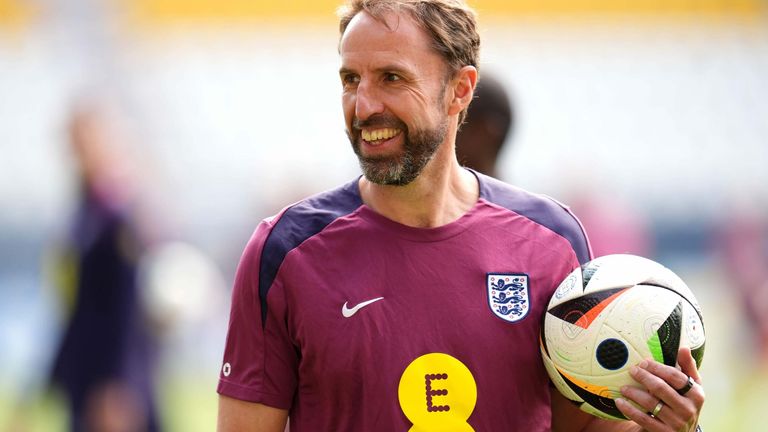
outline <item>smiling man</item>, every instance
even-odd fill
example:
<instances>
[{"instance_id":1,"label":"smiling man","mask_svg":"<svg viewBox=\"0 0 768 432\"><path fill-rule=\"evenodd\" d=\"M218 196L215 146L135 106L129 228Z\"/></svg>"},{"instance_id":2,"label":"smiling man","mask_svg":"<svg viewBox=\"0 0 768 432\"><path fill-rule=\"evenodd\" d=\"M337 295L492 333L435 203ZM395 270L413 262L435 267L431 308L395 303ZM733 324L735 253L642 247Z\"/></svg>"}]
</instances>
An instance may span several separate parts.
<instances>
[{"instance_id":1,"label":"smiling man","mask_svg":"<svg viewBox=\"0 0 768 432\"><path fill-rule=\"evenodd\" d=\"M349 139L364 175L334 190L305 199L261 223L247 246L238 268L220 383L219 431L283 431L290 416L290 431L640 431L693 431L705 396L690 352L680 352L680 370L650 362L632 373L641 386L627 390L625 397L644 409L619 401L618 408L634 422L608 423L578 411L551 387L539 353L540 322L550 297L562 278L592 257L587 239L575 216L554 200L530 193L461 167L456 159L455 140L478 79L477 62L480 43L473 12L459 0L355 0L341 10L340 71L343 107ZM696 381L689 389L688 375Z\"/></svg>"},{"instance_id":2,"label":"smiling man","mask_svg":"<svg viewBox=\"0 0 768 432\"><path fill-rule=\"evenodd\" d=\"M450 126L449 118L443 114L447 105L446 90L450 76L441 57L431 48L429 39L423 37L423 31L410 20L400 23L395 15L384 17L383 23L365 12L349 23L340 46L343 63L339 73L344 87L343 104L349 137L366 179L376 184L406 186L414 181L446 139ZM462 88L463 96L470 96L476 77L476 71L469 71ZM399 31L371 32L371 28L390 26L400 26ZM369 48L374 46L379 48L374 51Z\"/></svg>"}]
</instances>

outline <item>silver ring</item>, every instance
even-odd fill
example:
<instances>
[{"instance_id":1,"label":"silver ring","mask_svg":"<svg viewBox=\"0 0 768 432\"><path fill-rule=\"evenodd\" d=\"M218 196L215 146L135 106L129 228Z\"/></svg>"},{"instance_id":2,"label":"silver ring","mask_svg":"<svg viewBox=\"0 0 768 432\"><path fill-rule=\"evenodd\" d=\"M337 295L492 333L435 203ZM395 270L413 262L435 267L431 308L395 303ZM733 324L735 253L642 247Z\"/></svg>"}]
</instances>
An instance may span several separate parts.
<instances>
[{"instance_id":1,"label":"silver ring","mask_svg":"<svg viewBox=\"0 0 768 432\"><path fill-rule=\"evenodd\" d=\"M657 417L664 405L665 404L661 401L659 401L654 408L650 413L651 417Z\"/></svg>"},{"instance_id":2,"label":"silver ring","mask_svg":"<svg viewBox=\"0 0 768 432\"><path fill-rule=\"evenodd\" d=\"M688 375L686 384L681 388L676 390L679 395L685 395L693 386L694 382L693 378L689 376Z\"/></svg>"}]
</instances>

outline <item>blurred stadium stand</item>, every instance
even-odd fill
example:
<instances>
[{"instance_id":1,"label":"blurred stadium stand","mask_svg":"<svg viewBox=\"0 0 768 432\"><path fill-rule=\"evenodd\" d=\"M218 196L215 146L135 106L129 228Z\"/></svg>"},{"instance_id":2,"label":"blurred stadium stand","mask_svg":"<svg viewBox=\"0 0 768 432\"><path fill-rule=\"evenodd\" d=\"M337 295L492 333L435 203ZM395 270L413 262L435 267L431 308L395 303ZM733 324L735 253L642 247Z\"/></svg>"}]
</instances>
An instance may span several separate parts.
<instances>
[{"instance_id":1,"label":"blurred stadium stand","mask_svg":"<svg viewBox=\"0 0 768 432\"><path fill-rule=\"evenodd\" d=\"M359 171L344 135L339 96L335 0L0 0L0 432L19 421L12 413L32 413L29 431L63 431L63 414L56 400L37 400L59 329L44 263L45 250L62 231L72 209L71 161L64 149L64 120L72 98L84 89L98 89L121 106L138 153L145 155L147 199L175 238L198 247L230 280L240 251L258 220L300 197L351 178ZM519 116L513 144L498 165L503 180L568 201L579 191L624 198L650 222L656 257L684 277L702 300L710 341L702 372L709 388L703 423L707 430L749 431L759 429L768 380L752 380L749 373L768 378L768 367L759 357L726 268L718 258L717 228L729 222L729 208L745 205L768 221L768 10L766 0L475 0L484 40L482 63L514 91ZM216 407L214 388L223 342L226 306L217 320L194 324L177 335L163 363L165 421L170 431L212 431ZM226 303L229 293L222 289L219 300Z\"/></svg>"}]
</instances>

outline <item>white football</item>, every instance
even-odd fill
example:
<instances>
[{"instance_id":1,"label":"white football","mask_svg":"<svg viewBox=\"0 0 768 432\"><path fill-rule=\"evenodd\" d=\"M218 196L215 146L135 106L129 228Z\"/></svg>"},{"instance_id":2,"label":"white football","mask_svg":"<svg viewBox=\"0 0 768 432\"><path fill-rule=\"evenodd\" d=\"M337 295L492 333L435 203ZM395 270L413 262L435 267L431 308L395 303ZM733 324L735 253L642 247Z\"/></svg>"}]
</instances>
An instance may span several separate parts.
<instances>
[{"instance_id":1,"label":"white football","mask_svg":"<svg viewBox=\"0 0 768 432\"><path fill-rule=\"evenodd\" d=\"M705 343L705 334L701 310L692 292L681 278L659 263L639 256L616 254L597 258L576 269L562 281L550 300L542 327L541 350L547 372L558 390L567 398L577 403L583 411L605 419L621 420L626 419L615 405L614 398L621 397L620 388L625 385L640 386L629 375L629 367L647 358L672 366L676 365L678 349L684 346L690 348L699 367L702 361Z\"/></svg>"}]
</instances>

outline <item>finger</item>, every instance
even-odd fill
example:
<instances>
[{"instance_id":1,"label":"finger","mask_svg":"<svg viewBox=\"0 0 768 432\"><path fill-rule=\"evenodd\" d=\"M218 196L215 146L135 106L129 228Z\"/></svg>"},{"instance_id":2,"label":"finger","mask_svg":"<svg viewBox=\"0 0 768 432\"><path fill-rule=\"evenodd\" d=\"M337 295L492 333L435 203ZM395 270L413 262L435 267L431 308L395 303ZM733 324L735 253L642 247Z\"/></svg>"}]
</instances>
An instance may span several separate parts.
<instances>
[{"instance_id":1,"label":"finger","mask_svg":"<svg viewBox=\"0 0 768 432\"><path fill-rule=\"evenodd\" d=\"M650 360L644 360L638 364L639 368L643 369L660 378L665 381L674 393L674 395L667 389L660 385L658 389L647 387L652 393L657 396L669 405L674 405L676 410L683 412L690 411L691 407L687 402L692 400L697 412L703 405L705 398L704 390L700 382L700 377L695 366L695 362L690 355L690 351L686 347L685 351L680 351L683 355L682 361L686 368L681 365L681 370ZM682 396L677 393L677 389L683 388L687 382L689 372L695 383L693 387ZM629 373L632 374L631 368Z\"/></svg>"},{"instance_id":2,"label":"finger","mask_svg":"<svg viewBox=\"0 0 768 432\"><path fill-rule=\"evenodd\" d=\"M650 394L667 405L669 409L680 412L690 413L692 407L686 406L687 401L674 390L667 381L672 375L671 369L676 373L682 375L682 373L674 368L653 361L643 360L636 366L629 367L629 373L635 380L646 388ZM655 402L651 408L656 405Z\"/></svg>"},{"instance_id":3,"label":"finger","mask_svg":"<svg viewBox=\"0 0 768 432\"><path fill-rule=\"evenodd\" d=\"M646 412L651 412L658 402L659 399L644 389L642 389L632 386L624 386L620 389L622 396L634 402Z\"/></svg>"},{"instance_id":4,"label":"finger","mask_svg":"<svg viewBox=\"0 0 768 432\"><path fill-rule=\"evenodd\" d=\"M656 397L643 389L631 386L623 386L621 389L621 394L629 400L637 404L642 409L644 409L646 414L651 413L659 402L660 400ZM671 407L665 404L658 413L654 416L670 426L679 426L684 424L684 419L679 416Z\"/></svg>"},{"instance_id":5,"label":"finger","mask_svg":"<svg viewBox=\"0 0 768 432\"><path fill-rule=\"evenodd\" d=\"M685 372L674 367L668 366L652 360L642 360L637 366L660 378L674 389L682 388L687 382L688 376Z\"/></svg>"},{"instance_id":6,"label":"finger","mask_svg":"<svg viewBox=\"0 0 768 432\"><path fill-rule=\"evenodd\" d=\"M641 411L626 400L618 397L615 401L617 408L629 419L633 421L643 428L643 430L654 432L671 432L674 430L660 421Z\"/></svg>"},{"instance_id":7,"label":"finger","mask_svg":"<svg viewBox=\"0 0 768 432\"><path fill-rule=\"evenodd\" d=\"M677 410L684 401L671 386L668 381L672 379L672 373L671 369L676 373L681 375L683 373L667 366L653 361L643 360L635 366L629 367L629 373L632 378L648 390L648 392L668 405ZM679 378L683 380L686 378Z\"/></svg>"},{"instance_id":8,"label":"finger","mask_svg":"<svg viewBox=\"0 0 768 432\"><path fill-rule=\"evenodd\" d=\"M678 364L680 365L681 371L687 375L692 377L696 383L701 384L701 378L698 371L695 360L691 354L691 350L687 347L681 347L678 354Z\"/></svg>"},{"instance_id":9,"label":"finger","mask_svg":"<svg viewBox=\"0 0 768 432\"><path fill-rule=\"evenodd\" d=\"M672 381L674 376L678 376L674 383L678 383L687 379L683 373L674 368L652 361L645 360L630 368L630 375L648 390L650 394L657 397L667 405L670 410L674 411L674 416L667 417L669 423L675 425L679 420L685 423L697 417L704 402L704 394L701 386L697 384L685 395L679 395L673 386L677 384L671 384L667 381Z\"/></svg>"}]
</instances>

